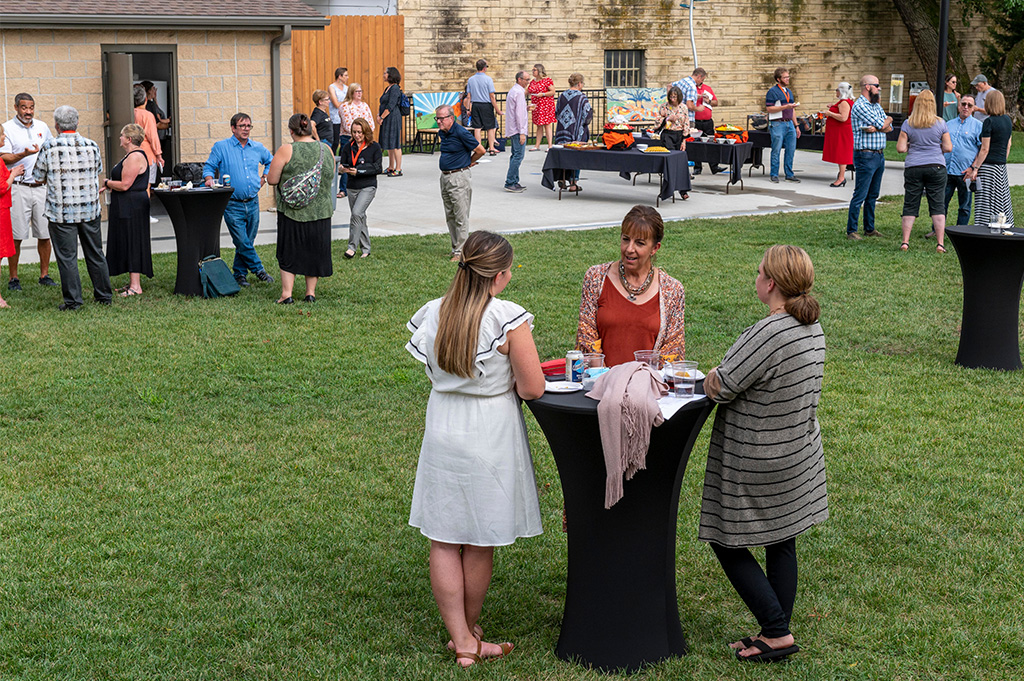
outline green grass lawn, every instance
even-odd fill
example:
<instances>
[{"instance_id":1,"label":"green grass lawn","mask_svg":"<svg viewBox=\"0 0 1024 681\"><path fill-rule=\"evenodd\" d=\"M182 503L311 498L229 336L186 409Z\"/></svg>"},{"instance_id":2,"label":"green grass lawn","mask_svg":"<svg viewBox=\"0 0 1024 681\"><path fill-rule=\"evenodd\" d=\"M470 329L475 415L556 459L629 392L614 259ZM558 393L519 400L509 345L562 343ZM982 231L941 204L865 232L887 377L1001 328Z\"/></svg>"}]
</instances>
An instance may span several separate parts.
<instances>
[{"instance_id":1,"label":"green grass lawn","mask_svg":"<svg viewBox=\"0 0 1024 681\"><path fill-rule=\"evenodd\" d=\"M276 306L277 286L253 285L234 299L185 299L173 296L174 255L155 255L156 279L144 282L145 296L61 315L58 292L29 284L0 315L0 679L466 679L444 647L446 636L429 589L426 540L406 524L429 387L422 368L404 349L407 319L423 302L442 294L453 272L446 236L378 238L370 260L345 261L335 242L335 276L321 281L316 305ZM740 332L765 314L752 286L760 256L771 243L797 243L814 258L828 352L820 413L828 469L831 518L799 539L801 584L792 628L804 651L781 668L740 667L723 645L757 628L707 547L695 539L710 421L695 447L681 492L677 545L679 610L692 653L638 673L639 679L867 679L938 680L1019 679L1024 665L1024 501L1022 429L1024 375L956 367L963 284L955 252L937 256L920 220L909 253L897 252L901 197L890 197L878 210L879 240L845 240L845 211L671 223L657 261L686 286L687 357L713 367ZM565 591L566 537L561 531L561 490L549 448L531 416L527 415L546 534L497 551L495 575L482 622L490 639L518 644L511 658L467 672L474 678L549 680L605 678L553 657ZM506 296L536 313L536 337L542 358L561 357L574 340L581 278L587 265L617 258L617 231L515 234L516 266ZM1012 191L1018 215L1024 214L1024 190ZM257 249L272 264L273 246Z\"/></svg>"},{"instance_id":2,"label":"green grass lawn","mask_svg":"<svg viewBox=\"0 0 1024 681\"><path fill-rule=\"evenodd\" d=\"M1012 132L1012 141L1007 163L1024 163L1024 132L1018 131ZM899 153L896 149L896 142L891 141L887 143L885 154L886 161L905 161L906 154Z\"/></svg>"}]
</instances>

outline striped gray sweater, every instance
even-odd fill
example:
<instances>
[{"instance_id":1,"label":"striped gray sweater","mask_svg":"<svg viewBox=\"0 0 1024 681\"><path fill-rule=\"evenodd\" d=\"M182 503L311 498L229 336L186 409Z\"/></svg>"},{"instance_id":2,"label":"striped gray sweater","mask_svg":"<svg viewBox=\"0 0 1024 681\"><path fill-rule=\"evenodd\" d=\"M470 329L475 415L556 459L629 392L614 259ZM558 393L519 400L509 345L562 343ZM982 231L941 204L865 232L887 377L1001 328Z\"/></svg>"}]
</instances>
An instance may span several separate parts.
<instances>
[{"instance_id":1,"label":"striped gray sweater","mask_svg":"<svg viewBox=\"0 0 1024 681\"><path fill-rule=\"evenodd\" d=\"M824 458L816 410L820 395L825 355L824 335L819 323L804 325L786 312L763 319L744 331L727 353L717 371L722 387L710 445L703 492L699 533L699 539L731 547L765 546L791 538L828 517Z\"/></svg>"}]
</instances>

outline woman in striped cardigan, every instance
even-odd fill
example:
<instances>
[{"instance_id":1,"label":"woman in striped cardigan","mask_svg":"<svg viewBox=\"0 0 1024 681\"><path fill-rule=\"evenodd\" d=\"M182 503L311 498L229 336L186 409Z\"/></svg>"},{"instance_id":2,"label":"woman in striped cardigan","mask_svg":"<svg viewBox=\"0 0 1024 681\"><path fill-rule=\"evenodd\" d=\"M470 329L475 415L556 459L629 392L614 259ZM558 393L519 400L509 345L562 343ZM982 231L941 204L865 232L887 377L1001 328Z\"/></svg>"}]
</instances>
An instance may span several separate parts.
<instances>
[{"instance_id":1,"label":"woman in striped cardigan","mask_svg":"<svg viewBox=\"0 0 1024 681\"><path fill-rule=\"evenodd\" d=\"M799 650L789 627L797 586L796 536L828 517L824 456L816 413L821 388L825 353L823 332L818 320L820 305L809 293L813 283L813 266L807 253L798 247L777 245L768 249L759 267L755 285L759 299L769 308L768 316L745 330L725 355L721 365L708 372L704 392L719 405L710 444L701 511L699 538L710 543L727 576L760 625L760 633L729 644L741 661L768 661L781 659ZM767 575L750 552L749 547L765 546Z\"/></svg>"}]
</instances>

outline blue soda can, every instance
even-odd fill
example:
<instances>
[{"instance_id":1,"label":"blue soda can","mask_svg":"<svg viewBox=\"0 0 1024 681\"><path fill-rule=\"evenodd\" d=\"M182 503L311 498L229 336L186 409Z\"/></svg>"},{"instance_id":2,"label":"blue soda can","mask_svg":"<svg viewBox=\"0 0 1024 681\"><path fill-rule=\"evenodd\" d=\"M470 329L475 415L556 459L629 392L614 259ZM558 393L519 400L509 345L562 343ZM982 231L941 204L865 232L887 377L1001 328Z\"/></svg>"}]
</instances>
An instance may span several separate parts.
<instances>
[{"instance_id":1,"label":"blue soda can","mask_svg":"<svg viewBox=\"0 0 1024 681\"><path fill-rule=\"evenodd\" d=\"M229 174L225 174L221 176L221 181L224 187L229 187L231 186L231 177Z\"/></svg>"}]
</instances>

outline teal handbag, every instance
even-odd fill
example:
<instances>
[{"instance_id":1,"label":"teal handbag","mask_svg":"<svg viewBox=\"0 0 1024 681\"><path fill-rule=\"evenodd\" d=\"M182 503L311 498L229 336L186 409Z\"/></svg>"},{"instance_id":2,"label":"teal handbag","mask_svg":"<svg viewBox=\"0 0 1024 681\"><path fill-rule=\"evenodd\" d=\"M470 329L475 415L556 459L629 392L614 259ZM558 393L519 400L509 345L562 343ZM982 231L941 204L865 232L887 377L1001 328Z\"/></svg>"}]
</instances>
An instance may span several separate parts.
<instances>
[{"instance_id":1,"label":"teal handbag","mask_svg":"<svg viewBox=\"0 0 1024 681\"><path fill-rule=\"evenodd\" d=\"M220 257L211 255L204 258L199 262L199 270L203 294L203 298L213 298L234 295L240 291L240 287L226 264Z\"/></svg>"}]
</instances>

